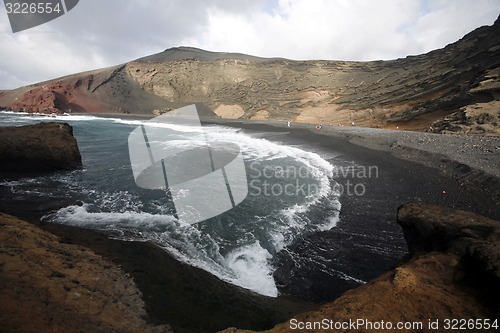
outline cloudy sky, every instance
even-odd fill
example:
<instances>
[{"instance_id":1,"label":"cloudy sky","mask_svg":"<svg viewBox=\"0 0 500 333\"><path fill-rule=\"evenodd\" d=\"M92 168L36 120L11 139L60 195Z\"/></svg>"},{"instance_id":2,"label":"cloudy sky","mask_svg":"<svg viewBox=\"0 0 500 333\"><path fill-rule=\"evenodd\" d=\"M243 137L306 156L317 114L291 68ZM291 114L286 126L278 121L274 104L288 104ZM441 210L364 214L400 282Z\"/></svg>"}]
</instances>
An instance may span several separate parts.
<instances>
[{"instance_id":1,"label":"cloudy sky","mask_svg":"<svg viewBox=\"0 0 500 333\"><path fill-rule=\"evenodd\" d=\"M0 5L0 89L9 89L77 72L115 65L177 46L191 46L213 51L239 52L266 57L274 56L296 59L363 60L390 59L424 53L456 41L479 26L492 24L500 13L500 0L237 0L80 0L79 4L65 15L46 24L14 34L11 30L5 8Z\"/></svg>"}]
</instances>

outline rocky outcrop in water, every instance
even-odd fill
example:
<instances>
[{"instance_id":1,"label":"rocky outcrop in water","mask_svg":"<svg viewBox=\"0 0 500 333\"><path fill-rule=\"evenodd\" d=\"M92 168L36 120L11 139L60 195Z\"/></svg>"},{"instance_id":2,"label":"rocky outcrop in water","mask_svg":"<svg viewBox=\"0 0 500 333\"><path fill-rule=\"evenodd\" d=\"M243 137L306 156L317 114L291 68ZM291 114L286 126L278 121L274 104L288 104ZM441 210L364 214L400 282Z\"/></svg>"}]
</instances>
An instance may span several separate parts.
<instances>
[{"instance_id":1,"label":"rocky outcrop in water","mask_svg":"<svg viewBox=\"0 0 500 333\"><path fill-rule=\"evenodd\" d=\"M491 323L498 319L500 310L500 223L473 213L421 203L412 203L401 206L398 211L398 222L403 229L409 248L409 258L393 270L359 288L348 291L332 302L325 305L317 311L300 314L266 332L288 332L295 328L322 323L347 323L361 319L365 320L358 326L348 326L342 331L355 332L374 331L368 327L368 323L390 323L395 326L399 323L419 323L423 326L397 330L403 332L426 332L445 331L446 319L481 319L489 318ZM231 328L222 332L249 332ZM319 328L311 328L307 332L324 332ZM430 322L438 324L431 327Z\"/></svg>"},{"instance_id":2,"label":"rocky outcrop in water","mask_svg":"<svg viewBox=\"0 0 500 333\"><path fill-rule=\"evenodd\" d=\"M424 130L437 132L450 131L497 135L499 110L497 103L500 99L500 80L498 74L500 62L500 19L494 25L479 28L444 48L421 55L388 61L353 62L347 61L296 61L279 58L262 58L232 53L215 53L187 47L174 48L115 67L72 75L54 80L0 93L0 106L13 110L33 112L74 112L143 113L152 114L154 110L166 110L193 103L201 103L214 112L207 115L229 118L272 120L333 124ZM478 106L490 116L482 116L475 125L475 110L467 109L470 124L444 126L434 123L471 105ZM481 119L490 119L487 127L481 125Z\"/></svg>"},{"instance_id":3,"label":"rocky outcrop in water","mask_svg":"<svg viewBox=\"0 0 500 333\"><path fill-rule=\"evenodd\" d=\"M0 127L0 173L43 172L57 170L69 170L77 168L82 165L81 157L76 140L73 135L72 127L68 123L54 122L16 127Z\"/></svg>"}]
</instances>

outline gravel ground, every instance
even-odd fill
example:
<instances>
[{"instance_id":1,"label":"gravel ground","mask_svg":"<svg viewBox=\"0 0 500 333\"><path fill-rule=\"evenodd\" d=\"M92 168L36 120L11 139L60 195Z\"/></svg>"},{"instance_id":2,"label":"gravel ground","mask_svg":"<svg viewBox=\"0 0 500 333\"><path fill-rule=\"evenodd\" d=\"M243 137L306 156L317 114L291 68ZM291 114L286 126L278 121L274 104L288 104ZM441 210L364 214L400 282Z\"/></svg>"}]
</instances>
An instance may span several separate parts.
<instances>
[{"instance_id":1,"label":"gravel ground","mask_svg":"<svg viewBox=\"0 0 500 333\"><path fill-rule=\"evenodd\" d=\"M465 135L457 135L382 129L323 125L320 131L315 131L315 125L298 123L292 123L291 128L308 129L318 134L346 139L351 143L372 149L391 152L398 157L429 166L440 168L445 160L459 163L497 178L500 178L500 137ZM223 124L235 124L239 123L268 125L275 127L287 127L287 122L267 121L252 121L230 120L225 119L215 122Z\"/></svg>"},{"instance_id":2,"label":"gravel ground","mask_svg":"<svg viewBox=\"0 0 500 333\"><path fill-rule=\"evenodd\" d=\"M441 155L448 160L455 161L468 166L473 169L480 170L490 175L500 178L500 137L488 137L482 136L460 135L436 134L432 133L364 128L324 126L321 131L328 135L347 138L352 143L374 149L378 149L386 151L392 151L395 155L412 160L413 154L404 152L407 148L430 153L434 155Z\"/></svg>"}]
</instances>

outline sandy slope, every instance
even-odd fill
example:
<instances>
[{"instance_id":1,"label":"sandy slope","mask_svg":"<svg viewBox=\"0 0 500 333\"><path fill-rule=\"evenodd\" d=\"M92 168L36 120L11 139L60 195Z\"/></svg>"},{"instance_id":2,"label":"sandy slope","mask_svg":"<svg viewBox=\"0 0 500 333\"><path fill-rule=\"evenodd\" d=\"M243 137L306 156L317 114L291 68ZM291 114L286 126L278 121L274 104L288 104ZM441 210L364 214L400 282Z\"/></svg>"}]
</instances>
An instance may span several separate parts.
<instances>
[{"instance_id":1,"label":"sandy slope","mask_svg":"<svg viewBox=\"0 0 500 333\"><path fill-rule=\"evenodd\" d=\"M187 47L174 48L118 66L73 75L9 91L0 92L0 106L16 110L48 112L85 112L142 113L151 114L155 110L162 111L193 103L199 103L222 118L285 120L299 122L350 125L369 127L388 127L439 132L454 131L475 134L497 135L500 121L498 104L492 104L500 99L499 69L500 59L500 19L493 26L478 28L455 43L426 54L388 61L353 62L324 60L318 61L299 61L277 58L260 58L242 54L210 52Z\"/></svg>"}]
</instances>

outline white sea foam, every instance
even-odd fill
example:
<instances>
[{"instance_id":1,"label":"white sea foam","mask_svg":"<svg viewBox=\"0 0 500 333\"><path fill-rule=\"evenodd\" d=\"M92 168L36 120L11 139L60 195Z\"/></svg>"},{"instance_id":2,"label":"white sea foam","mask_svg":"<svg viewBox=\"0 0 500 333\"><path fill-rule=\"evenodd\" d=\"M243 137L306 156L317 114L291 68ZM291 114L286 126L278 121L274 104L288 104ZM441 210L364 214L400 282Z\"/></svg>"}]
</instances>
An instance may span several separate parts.
<instances>
[{"instance_id":1,"label":"white sea foam","mask_svg":"<svg viewBox=\"0 0 500 333\"><path fill-rule=\"evenodd\" d=\"M3 110L1 112L0 110L0 114L3 114L17 116L22 116L27 115L30 113L24 112L19 112Z\"/></svg>"},{"instance_id":2,"label":"white sea foam","mask_svg":"<svg viewBox=\"0 0 500 333\"><path fill-rule=\"evenodd\" d=\"M225 129L207 133L207 137L211 139L236 143L240 146L246 158L257 161L266 161L275 160L281 158L291 158L303 164L307 169L308 174L312 175L319 183L319 191L313 196L309 196L304 204L296 204L281 211L281 213L287 222L276 227L271 240L276 251L279 251L291 243L298 233L303 232L311 221L307 221L303 215L308 211L310 207L315 205L324 198L328 198L328 204L334 213L330 216L324 222L317 225L317 230L325 231L335 227L339 219L338 210L340 210L340 203L338 199L339 194L333 191L334 186L330 183L335 181L330 179L333 173L333 166L319 155L315 153L269 141L263 138L258 139L235 131L230 128Z\"/></svg>"},{"instance_id":3,"label":"white sea foam","mask_svg":"<svg viewBox=\"0 0 500 333\"><path fill-rule=\"evenodd\" d=\"M170 141L165 144L185 145L184 148L195 147L206 140L213 141L234 143L238 145L247 161L271 162L277 164L283 159L283 163L292 159L298 165L303 165L318 184L320 190L303 201L277 211L271 223L277 223L265 229L268 234L264 244L255 238L237 241L229 252L221 248L226 240L220 239L218 235L211 235L192 225L180 224L173 216L168 214L168 209L160 202L150 201L145 202L139 195L123 190L117 190L102 188L96 189L93 182L87 188L79 182L72 184L73 175L69 174L58 180L74 193L79 193L85 197L89 203L82 206L71 206L62 209L44 218L54 222L108 231L120 238L139 241L148 240L155 242L182 261L210 272L226 281L268 296L277 296L277 289L272 276L273 268L270 263L273 253L279 251L288 245L304 231L327 230L335 226L338 220L338 194L332 191L331 177L333 170L332 165L318 154L295 147L282 145L263 138L252 137L237 129L221 126L205 126L201 129L185 126L148 122L148 126L167 128L176 136L176 142ZM102 120L117 123L137 126L147 123L141 120L127 120L89 116L62 116L55 119L80 122ZM320 203L332 212L325 221L310 221L307 215L308 211ZM22 116L23 119L38 120L42 117ZM11 183L13 187L22 185ZM263 221L271 221L266 216ZM190 195L186 192L177 195ZM43 118L51 121L55 118ZM144 211L146 205L151 208Z\"/></svg>"},{"instance_id":4,"label":"white sea foam","mask_svg":"<svg viewBox=\"0 0 500 333\"><path fill-rule=\"evenodd\" d=\"M224 257L219 252L218 244L205 234L191 225L181 224L172 215L160 215L145 213L140 213L131 211L118 213L89 212L90 205L86 204L81 206L71 206L63 208L53 214L47 215L43 219L69 225L95 229L114 233L126 239L136 240L152 240L182 261L206 270L224 280L267 296L276 297L278 293L272 275L273 269L268 262L272 256L268 251L261 247L258 242L237 248ZM203 238L204 247L201 251L198 247L201 242L199 238Z\"/></svg>"},{"instance_id":5,"label":"white sea foam","mask_svg":"<svg viewBox=\"0 0 500 333\"><path fill-rule=\"evenodd\" d=\"M58 115L38 114L22 113L14 112L0 111L0 114L4 114L7 116L13 116L11 117L2 117L2 122L8 125L16 124L23 125L31 124L41 122L49 122L55 121L74 122L84 121L103 120L107 119L88 115Z\"/></svg>"},{"instance_id":6,"label":"white sea foam","mask_svg":"<svg viewBox=\"0 0 500 333\"><path fill-rule=\"evenodd\" d=\"M11 187L16 187L29 184L41 184L41 180L38 178L24 177L26 178L22 178L14 180L4 180L0 182L0 185Z\"/></svg>"},{"instance_id":7,"label":"white sea foam","mask_svg":"<svg viewBox=\"0 0 500 333\"><path fill-rule=\"evenodd\" d=\"M326 231L331 229L337 226L337 222L338 223L340 219L339 217L339 213L337 211L337 213L333 215L328 217L325 223L319 226L318 229L321 231Z\"/></svg>"},{"instance_id":8,"label":"white sea foam","mask_svg":"<svg viewBox=\"0 0 500 333\"><path fill-rule=\"evenodd\" d=\"M115 123L131 125L137 126L141 126L141 125L154 128L165 128L173 130L177 132L192 133L203 133L208 127L201 127L181 125L172 123L169 123L165 121L155 121L155 119L147 120L137 120L114 118L100 118L102 119L106 119Z\"/></svg>"},{"instance_id":9,"label":"white sea foam","mask_svg":"<svg viewBox=\"0 0 500 333\"><path fill-rule=\"evenodd\" d=\"M53 119L73 121L85 121L100 120L107 119L90 115L70 115L62 116L58 115L54 117L50 117L49 119Z\"/></svg>"},{"instance_id":10,"label":"white sea foam","mask_svg":"<svg viewBox=\"0 0 500 333\"><path fill-rule=\"evenodd\" d=\"M272 256L267 250L262 247L257 240L255 243L240 247L229 253L226 257L227 266L236 274L237 278L234 283L242 287L254 290L258 289L260 293L268 296L275 297L279 294L272 275L273 269L269 263Z\"/></svg>"},{"instance_id":11,"label":"white sea foam","mask_svg":"<svg viewBox=\"0 0 500 333\"><path fill-rule=\"evenodd\" d=\"M85 204L81 206L69 206L61 209L54 213L43 218L50 219L58 223L97 229L104 230L112 230L118 228L132 229L139 226L145 230L155 230L161 226L173 226L176 219L170 215L158 215L142 212L127 211L119 213L115 212L89 212L90 204Z\"/></svg>"}]
</instances>

